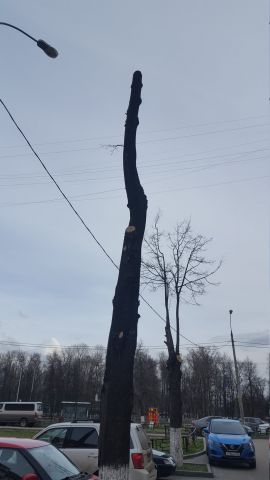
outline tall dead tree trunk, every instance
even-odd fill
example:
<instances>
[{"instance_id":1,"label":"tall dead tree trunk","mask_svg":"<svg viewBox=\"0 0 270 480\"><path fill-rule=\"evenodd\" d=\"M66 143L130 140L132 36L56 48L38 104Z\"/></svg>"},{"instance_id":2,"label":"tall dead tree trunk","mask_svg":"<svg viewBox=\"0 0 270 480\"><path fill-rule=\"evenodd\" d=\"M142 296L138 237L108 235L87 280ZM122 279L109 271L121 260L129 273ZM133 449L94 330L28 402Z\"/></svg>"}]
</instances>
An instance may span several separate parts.
<instances>
[{"instance_id":1,"label":"tall dead tree trunk","mask_svg":"<svg viewBox=\"0 0 270 480\"><path fill-rule=\"evenodd\" d=\"M113 312L107 350L106 365L101 397L101 416L99 458L99 471L101 480L124 480L128 479L130 438L130 424L133 401L133 369L137 340L137 333L141 260L141 250L145 227L147 207L147 199L139 180L136 164L136 131L139 123L138 114L141 99L142 77L141 72L136 71L133 76L130 100L128 108L125 129L123 160L124 176L130 214L130 220L125 232L120 265L118 280L113 301Z\"/></svg>"}]
</instances>

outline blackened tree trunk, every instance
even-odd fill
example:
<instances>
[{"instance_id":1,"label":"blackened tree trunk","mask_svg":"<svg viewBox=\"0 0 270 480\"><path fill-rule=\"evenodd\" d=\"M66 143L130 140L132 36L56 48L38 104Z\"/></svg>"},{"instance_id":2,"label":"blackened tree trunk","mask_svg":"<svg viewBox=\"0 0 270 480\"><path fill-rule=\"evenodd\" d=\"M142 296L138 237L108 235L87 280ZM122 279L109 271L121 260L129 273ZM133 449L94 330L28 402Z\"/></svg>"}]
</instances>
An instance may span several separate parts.
<instances>
[{"instance_id":1,"label":"blackened tree trunk","mask_svg":"<svg viewBox=\"0 0 270 480\"><path fill-rule=\"evenodd\" d=\"M133 369L137 340L137 334L141 257L141 250L146 221L147 199L139 180L136 164L136 131L139 123L138 112L141 100L142 77L141 72L136 71L133 76L130 100L126 118L123 159L124 176L130 214L130 220L125 232L118 279L113 304L113 311L112 320L108 343L105 373L101 396L101 416L99 458L99 471L101 480L123 480L128 478L130 439L130 424L133 401Z\"/></svg>"}]
</instances>

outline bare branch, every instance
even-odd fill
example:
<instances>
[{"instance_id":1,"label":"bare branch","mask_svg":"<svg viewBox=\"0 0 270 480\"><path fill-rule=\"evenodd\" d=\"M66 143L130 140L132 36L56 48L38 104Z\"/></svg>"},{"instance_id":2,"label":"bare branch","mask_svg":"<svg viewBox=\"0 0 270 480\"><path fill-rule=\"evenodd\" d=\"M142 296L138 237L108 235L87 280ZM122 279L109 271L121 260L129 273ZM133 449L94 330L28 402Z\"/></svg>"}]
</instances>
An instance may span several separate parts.
<instances>
[{"instance_id":1,"label":"bare branch","mask_svg":"<svg viewBox=\"0 0 270 480\"><path fill-rule=\"evenodd\" d=\"M114 151L118 151L118 148L122 148L125 146L122 144L101 144L100 147L103 148L110 150L110 154L112 155L116 152Z\"/></svg>"}]
</instances>

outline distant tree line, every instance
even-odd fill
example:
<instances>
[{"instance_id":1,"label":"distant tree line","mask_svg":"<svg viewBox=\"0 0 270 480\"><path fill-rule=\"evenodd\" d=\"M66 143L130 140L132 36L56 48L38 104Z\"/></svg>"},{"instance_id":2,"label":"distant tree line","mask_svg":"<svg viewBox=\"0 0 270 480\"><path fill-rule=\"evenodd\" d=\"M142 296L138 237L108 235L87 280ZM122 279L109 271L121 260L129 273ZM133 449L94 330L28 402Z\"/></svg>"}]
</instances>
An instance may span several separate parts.
<instances>
[{"instance_id":1,"label":"distant tree line","mask_svg":"<svg viewBox=\"0 0 270 480\"><path fill-rule=\"evenodd\" d=\"M101 346L92 351L83 344L53 352L45 356L35 353L29 354L25 352L15 350L0 354L0 401L14 401L18 399L24 401L43 401L48 415L59 415L61 401L89 401L94 413L99 407L99 401L104 372L105 358L105 351ZM184 418L197 418L208 415L221 415L233 417L238 416L235 376L232 359L228 355L220 353L217 349L199 347L191 349L183 359L182 368L182 405ZM135 416L145 416L148 407L157 407L162 415L166 418L169 406L167 356L164 352L155 359L143 346L139 345L136 352L134 368L134 405L133 412ZM266 379L262 378L258 373L256 364L248 358L239 364L241 378L245 416L256 416L263 417L267 415L268 404Z\"/></svg>"}]
</instances>

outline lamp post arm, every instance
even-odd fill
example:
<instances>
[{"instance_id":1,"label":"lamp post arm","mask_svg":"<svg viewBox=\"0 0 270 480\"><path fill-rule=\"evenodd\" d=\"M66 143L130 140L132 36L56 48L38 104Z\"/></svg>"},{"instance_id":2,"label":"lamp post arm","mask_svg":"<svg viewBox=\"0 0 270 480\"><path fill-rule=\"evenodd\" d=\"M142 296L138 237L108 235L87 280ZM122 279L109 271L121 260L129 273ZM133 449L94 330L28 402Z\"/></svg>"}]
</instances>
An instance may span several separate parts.
<instances>
[{"instance_id":1,"label":"lamp post arm","mask_svg":"<svg viewBox=\"0 0 270 480\"><path fill-rule=\"evenodd\" d=\"M18 27L15 26L11 24L4 22L0 22L0 26L1 25L7 26L16 30L24 34L24 35L28 37L32 40L36 42L37 42L37 39L36 39L27 33L23 30Z\"/></svg>"},{"instance_id":2,"label":"lamp post arm","mask_svg":"<svg viewBox=\"0 0 270 480\"><path fill-rule=\"evenodd\" d=\"M36 43L36 45L44 51L44 53L51 58L55 58L59 55L56 49L43 40L41 39L38 40L21 29L20 28L8 23L4 22L0 22L0 25L6 26L16 30L20 32L29 38Z\"/></svg>"}]
</instances>

